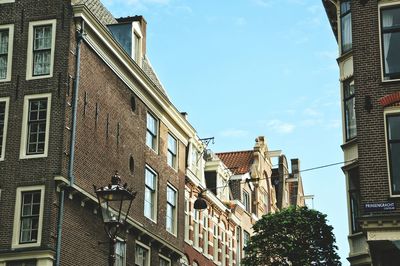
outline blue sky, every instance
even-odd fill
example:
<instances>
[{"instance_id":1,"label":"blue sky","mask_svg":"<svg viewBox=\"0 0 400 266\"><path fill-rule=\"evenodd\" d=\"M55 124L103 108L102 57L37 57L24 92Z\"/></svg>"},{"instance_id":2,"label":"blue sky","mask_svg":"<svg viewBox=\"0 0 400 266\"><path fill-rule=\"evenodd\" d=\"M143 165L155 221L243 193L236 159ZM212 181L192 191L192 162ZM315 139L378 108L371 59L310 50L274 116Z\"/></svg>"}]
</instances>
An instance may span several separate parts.
<instances>
[{"instance_id":1,"label":"blue sky","mask_svg":"<svg viewBox=\"0 0 400 266\"><path fill-rule=\"evenodd\" d=\"M256 136L265 135L270 150L282 150L288 158L299 158L303 169L344 161L340 146L342 141L338 69L336 62L337 45L320 0L150 0L102 0L115 17L143 15L147 21L147 54L174 105L180 110L189 113L189 120L201 138L215 137L215 143L208 146L216 152L252 149ZM314 207L328 215L329 223L334 226L340 255L344 265L348 265L346 258L348 254L346 197L344 177L340 165L302 173L305 193L315 195Z\"/></svg>"}]
</instances>

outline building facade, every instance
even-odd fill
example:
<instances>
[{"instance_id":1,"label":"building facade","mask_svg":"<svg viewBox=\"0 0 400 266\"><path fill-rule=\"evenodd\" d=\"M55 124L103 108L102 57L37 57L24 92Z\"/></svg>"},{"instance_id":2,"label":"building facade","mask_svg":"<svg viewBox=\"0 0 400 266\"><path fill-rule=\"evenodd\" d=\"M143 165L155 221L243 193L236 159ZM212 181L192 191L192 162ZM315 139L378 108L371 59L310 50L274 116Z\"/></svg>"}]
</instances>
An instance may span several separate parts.
<instances>
[{"instance_id":1,"label":"building facade","mask_svg":"<svg viewBox=\"0 0 400 266\"><path fill-rule=\"evenodd\" d=\"M345 163L343 169L346 178L347 192L350 253L348 259L352 265L397 265L400 260L400 252L398 246L400 239L399 185L400 181L400 103L399 74L400 58L399 41L400 1L382 1L373 0L348 1L324 0L323 3L339 47L339 56L337 60L340 71L340 93L342 101L343 148Z\"/></svg>"},{"instance_id":2,"label":"building facade","mask_svg":"<svg viewBox=\"0 0 400 266\"><path fill-rule=\"evenodd\" d=\"M186 164L186 149L194 130L182 114L171 103L146 57L146 21L140 16L115 19L98 0L62 0L40 1L0 0L0 187L1 191L0 206L0 265L103 265L107 263L109 248L93 187L107 185L116 169L124 182L138 192L129 214L127 226L122 231L116 246L116 265L180 265L184 249L184 208Z\"/></svg>"}]
</instances>

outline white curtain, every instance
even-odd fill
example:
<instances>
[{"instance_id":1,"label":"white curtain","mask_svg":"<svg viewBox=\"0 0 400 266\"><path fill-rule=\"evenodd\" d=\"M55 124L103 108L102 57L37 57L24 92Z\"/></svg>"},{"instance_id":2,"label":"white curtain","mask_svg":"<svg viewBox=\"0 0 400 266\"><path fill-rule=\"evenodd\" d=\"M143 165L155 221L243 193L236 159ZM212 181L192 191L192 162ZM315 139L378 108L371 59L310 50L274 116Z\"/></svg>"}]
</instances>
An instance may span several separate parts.
<instances>
[{"instance_id":1,"label":"white curtain","mask_svg":"<svg viewBox=\"0 0 400 266\"><path fill-rule=\"evenodd\" d=\"M387 60L387 57L390 45L390 41L391 39L392 33L385 33L383 36L384 55L385 67L385 71L386 73L390 73L390 67ZM388 11L382 13L383 18L382 19L382 24L383 22L382 29L393 26L393 19L394 17L392 12Z\"/></svg>"},{"instance_id":2,"label":"white curtain","mask_svg":"<svg viewBox=\"0 0 400 266\"><path fill-rule=\"evenodd\" d=\"M341 22L342 24L342 49L346 51L350 49L352 45L352 30L351 17L351 13L350 13L343 17Z\"/></svg>"}]
</instances>

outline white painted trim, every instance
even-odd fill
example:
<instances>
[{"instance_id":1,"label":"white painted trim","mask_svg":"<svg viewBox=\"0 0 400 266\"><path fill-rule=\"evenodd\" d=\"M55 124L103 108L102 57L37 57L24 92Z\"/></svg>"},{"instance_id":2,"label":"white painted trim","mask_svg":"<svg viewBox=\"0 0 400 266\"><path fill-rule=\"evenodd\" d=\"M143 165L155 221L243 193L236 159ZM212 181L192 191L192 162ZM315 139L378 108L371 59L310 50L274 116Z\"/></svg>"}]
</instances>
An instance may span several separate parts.
<instances>
[{"instance_id":1,"label":"white painted trim","mask_svg":"<svg viewBox=\"0 0 400 266\"><path fill-rule=\"evenodd\" d=\"M384 116L384 126L385 138L386 154L387 164L388 180L390 195L390 197L394 198L398 198L400 197L400 193L399 195L394 195L392 190L391 179L390 167L389 152L388 142L387 127L387 120L386 118L388 114L396 114L396 113L400 115L400 108L398 107L390 107L385 109L383 114Z\"/></svg>"},{"instance_id":2,"label":"white painted trim","mask_svg":"<svg viewBox=\"0 0 400 266\"><path fill-rule=\"evenodd\" d=\"M8 121L9 109L9 97L2 97L4 98L0 98L0 102L5 102L5 115L4 119L3 136L2 147L0 155L0 161L3 161L5 158L5 150L7 134Z\"/></svg>"},{"instance_id":3,"label":"white painted trim","mask_svg":"<svg viewBox=\"0 0 400 266\"><path fill-rule=\"evenodd\" d=\"M148 251L147 256L147 260L148 262L146 266L150 266L151 264L151 248L143 243L137 240L136 239L135 244L138 245L144 249L146 249ZM135 261L136 259L136 245L135 247ZM135 262L136 264L136 261Z\"/></svg>"},{"instance_id":4,"label":"white painted trim","mask_svg":"<svg viewBox=\"0 0 400 266\"><path fill-rule=\"evenodd\" d=\"M144 217L155 223L157 223L158 214L157 209L158 211L158 194L159 190L158 185L159 178L158 173L147 164L145 166L145 171L147 170L154 174L155 176L155 190L154 195L155 193L154 202L155 200L153 207L154 205L153 213L154 219L145 215L145 214L143 211ZM144 183L146 189L146 171L144 177ZM145 205L145 195L144 198L144 202L143 202ZM143 206L144 208L144 205Z\"/></svg>"},{"instance_id":5,"label":"white painted trim","mask_svg":"<svg viewBox=\"0 0 400 266\"><path fill-rule=\"evenodd\" d=\"M389 1L385 2L382 2L378 3L378 21L379 41L379 45L380 59L381 79L383 83L399 81L400 79L393 79L385 80L384 77L383 56L382 52L383 48L382 41L382 33L381 28L382 30L381 19L381 9L387 7L395 6L399 6L400 8L400 1Z\"/></svg>"},{"instance_id":6,"label":"white painted trim","mask_svg":"<svg viewBox=\"0 0 400 266\"><path fill-rule=\"evenodd\" d=\"M175 164L173 165L169 165L168 160L168 158L167 159L167 164L176 172L178 171L179 161L179 143L178 139L174 136L172 132L168 132L167 135L167 158L168 156L169 151L169 137L170 137L175 140L176 148L175 160Z\"/></svg>"},{"instance_id":7,"label":"white painted trim","mask_svg":"<svg viewBox=\"0 0 400 266\"><path fill-rule=\"evenodd\" d=\"M45 78L50 78L53 76L54 64L55 45L56 35L56 19L51 19L53 20L46 20L29 22L28 40L27 57L26 80L40 79ZM47 75L33 76L33 34L34 34L33 30L35 26L40 26L44 25L51 25L52 27L52 37L51 52L50 69L50 73Z\"/></svg>"},{"instance_id":8,"label":"white painted trim","mask_svg":"<svg viewBox=\"0 0 400 266\"><path fill-rule=\"evenodd\" d=\"M12 249L32 247L37 247L41 245L42 231L43 218L44 206L44 197L45 189L44 185L39 185L35 186L18 187L16 191L16 199L15 203L13 231L12 242ZM19 243L20 237L20 215L21 217L22 192L36 191L40 190L41 195L40 202L39 218L38 229L38 237L37 242L33 243L27 243L23 244Z\"/></svg>"},{"instance_id":9,"label":"white painted trim","mask_svg":"<svg viewBox=\"0 0 400 266\"><path fill-rule=\"evenodd\" d=\"M173 236L177 237L177 232L178 230L177 225L178 215L177 217L178 211L178 191L173 185L168 182L167 185L167 189L168 187L175 191L175 203L174 214L173 228L173 232L169 231L166 227L166 231L173 235ZM166 202L166 208L168 205L167 200ZM166 196L167 198L167 195Z\"/></svg>"},{"instance_id":10,"label":"white painted trim","mask_svg":"<svg viewBox=\"0 0 400 266\"><path fill-rule=\"evenodd\" d=\"M86 35L84 37L86 42L100 57L110 68L145 104L178 138L187 146L188 140L182 133L186 134L190 136L195 135L195 130L168 99L167 97L157 90L148 76L140 69L138 65L134 63L131 57L127 55L105 27L98 22L84 5L74 5L74 16L83 18L85 22ZM115 52L111 56L99 46L104 45ZM123 73L118 63L120 63L128 69L129 73ZM177 123L178 127L173 126L173 125L166 116L169 116ZM136 82L143 86L144 91L137 87ZM100 44L93 39L93 37L100 39ZM178 130L182 130L181 134ZM146 93L150 94L147 97Z\"/></svg>"},{"instance_id":11,"label":"white painted trim","mask_svg":"<svg viewBox=\"0 0 400 266\"><path fill-rule=\"evenodd\" d=\"M168 257L161 255L163 254L159 254L159 257L167 261L168 261L169 265L170 266L171 266L171 259L167 258Z\"/></svg>"},{"instance_id":12,"label":"white painted trim","mask_svg":"<svg viewBox=\"0 0 400 266\"><path fill-rule=\"evenodd\" d=\"M10 3L14 3L16 1L14 0L0 0L0 4Z\"/></svg>"},{"instance_id":13,"label":"white painted trim","mask_svg":"<svg viewBox=\"0 0 400 266\"><path fill-rule=\"evenodd\" d=\"M48 153L50 126L50 122L51 100L51 93L43 93L45 94L40 94L26 95L24 99L24 103L22 125L21 133L20 152L20 159L27 159L40 158L47 157ZM33 99L38 99L41 98L47 98L47 103L46 124L46 128L45 145L43 154L39 154L27 155L28 121L29 101Z\"/></svg>"},{"instance_id":14,"label":"white painted trim","mask_svg":"<svg viewBox=\"0 0 400 266\"><path fill-rule=\"evenodd\" d=\"M7 61L7 71L5 79L0 79L0 82L7 82L11 81L12 65L13 52L14 26L13 24L8 24L6 25L0 25L0 30L4 29L8 29L9 30L8 37L8 42ZM2 3L1 0L0 0L0 4Z\"/></svg>"}]
</instances>

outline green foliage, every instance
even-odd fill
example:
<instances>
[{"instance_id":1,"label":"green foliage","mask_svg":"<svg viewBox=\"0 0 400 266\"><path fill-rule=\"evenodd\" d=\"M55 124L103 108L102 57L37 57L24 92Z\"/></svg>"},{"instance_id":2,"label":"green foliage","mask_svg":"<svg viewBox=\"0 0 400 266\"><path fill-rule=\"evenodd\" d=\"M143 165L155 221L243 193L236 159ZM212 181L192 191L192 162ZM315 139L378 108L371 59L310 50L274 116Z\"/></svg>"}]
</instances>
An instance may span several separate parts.
<instances>
[{"instance_id":1,"label":"green foliage","mask_svg":"<svg viewBox=\"0 0 400 266\"><path fill-rule=\"evenodd\" d=\"M242 260L243 265L247 265L290 266L307 266L311 265L326 266L341 266L340 259L336 251L335 238L332 231L334 227L327 225L326 215L306 207L290 207L276 213L266 215L255 224L253 228L256 233L251 238L245 249L246 257Z\"/></svg>"}]
</instances>

